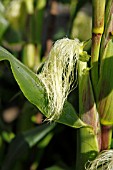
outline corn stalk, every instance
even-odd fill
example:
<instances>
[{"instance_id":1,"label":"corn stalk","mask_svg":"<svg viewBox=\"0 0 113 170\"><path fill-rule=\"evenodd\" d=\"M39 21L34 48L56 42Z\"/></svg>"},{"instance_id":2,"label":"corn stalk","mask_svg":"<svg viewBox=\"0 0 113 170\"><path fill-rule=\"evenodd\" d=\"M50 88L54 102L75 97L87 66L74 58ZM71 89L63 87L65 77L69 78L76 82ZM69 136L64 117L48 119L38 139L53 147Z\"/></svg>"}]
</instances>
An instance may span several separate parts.
<instances>
[{"instance_id":1,"label":"corn stalk","mask_svg":"<svg viewBox=\"0 0 113 170\"><path fill-rule=\"evenodd\" d=\"M104 20L105 4L105 0L94 0L92 1L93 9L93 15L92 32L92 40L91 57L91 68L92 66L91 73L92 83L94 91L95 99L96 97L96 86L98 82L99 77L98 73L99 65L98 66L99 56L101 40L104 29Z\"/></svg>"},{"instance_id":2,"label":"corn stalk","mask_svg":"<svg viewBox=\"0 0 113 170\"><path fill-rule=\"evenodd\" d=\"M94 93L95 98L98 112L99 114L101 126L101 145L100 150L110 149L108 148L110 148L112 129L113 118L112 113L113 108L112 98L113 94L112 91L113 83L111 73L112 75L113 69L112 63L113 49L112 51L113 46L111 34L113 29L112 26L113 18L112 20L113 6L113 1L111 0L107 1L103 0L96 1L98 0L93 0L93 21L92 38L92 42L91 63L92 67L91 72L91 77Z\"/></svg>"},{"instance_id":3,"label":"corn stalk","mask_svg":"<svg viewBox=\"0 0 113 170\"><path fill-rule=\"evenodd\" d=\"M79 62L78 78L79 82L79 112L81 120L93 128L82 128L78 130L78 141L77 154L76 169L81 169L79 170L85 169L85 164L89 159L89 161L93 160L100 151L109 149L111 144L113 117L112 110L113 112L113 102L112 104L113 94L112 90L113 88L113 75L112 77L113 69L113 63L112 59L113 53L113 42L112 38L113 28L113 19L112 15L113 11L113 1L111 0L107 1L103 0L92 0L93 9L93 13L92 36L91 59L91 69L87 69L87 63ZM91 72L91 77L90 74L90 70Z\"/></svg>"},{"instance_id":4,"label":"corn stalk","mask_svg":"<svg viewBox=\"0 0 113 170\"><path fill-rule=\"evenodd\" d=\"M87 68L87 64L82 62L79 62L79 68L78 72L79 76L79 110L80 116L83 121L84 122L90 126L88 127L78 129L78 134L77 139L78 141L77 152L76 169L81 170L85 168L85 164L89 159L90 161L94 159L98 153L100 149L100 131L99 116L97 111L96 106L94 99L92 87L89 75L89 71Z\"/></svg>"},{"instance_id":5,"label":"corn stalk","mask_svg":"<svg viewBox=\"0 0 113 170\"><path fill-rule=\"evenodd\" d=\"M99 77L98 86L97 95L98 93L97 99L97 103L98 111L100 115L101 127L102 130L101 135L101 150L105 150L110 148L111 138L112 132L113 116L112 111L113 113L113 104L112 100L113 96L113 90L112 92L113 86L113 79L112 75L113 71L113 61L112 63L113 57L113 39L112 35L113 27L113 1L111 0L110 0L106 2L105 25L104 28L105 28L104 33L102 37L102 40L100 52L100 60Z\"/></svg>"}]
</instances>

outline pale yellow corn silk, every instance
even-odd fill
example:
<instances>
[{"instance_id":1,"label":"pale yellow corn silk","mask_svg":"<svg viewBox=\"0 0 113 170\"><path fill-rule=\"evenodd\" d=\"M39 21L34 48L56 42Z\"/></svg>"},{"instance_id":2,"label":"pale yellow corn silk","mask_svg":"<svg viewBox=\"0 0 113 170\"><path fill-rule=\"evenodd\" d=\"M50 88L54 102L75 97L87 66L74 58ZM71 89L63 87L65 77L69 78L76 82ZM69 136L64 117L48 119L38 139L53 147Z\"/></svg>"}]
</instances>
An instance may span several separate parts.
<instances>
[{"instance_id":1,"label":"pale yellow corn silk","mask_svg":"<svg viewBox=\"0 0 113 170\"><path fill-rule=\"evenodd\" d=\"M102 151L93 161L88 161L88 162L85 167L86 170L113 170L113 150L109 149L111 150Z\"/></svg>"},{"instance_id":2,"label":"pale yellow corn silk","mask_svg":"<svg viewBox=\"0 0 113 170\"><path fill-rule=\"evenodd\" d=\"M83 51L83 43L80 43L78 39L72 40L71 40L67 38L62 38L64 39L59 40L58 39L52 48L48 57L48 59L45 63L43 68L41 72L38 76L40 80L44 85L48 96L49 106L48 120L52 120L59 119L60 116L62 112L63 107L68 95L73 89L75 87L76 81L77 76L76 78L77 71L75 68L75 66L79 58L79 53L80 55Z\"/></svg>"}]
</instances>

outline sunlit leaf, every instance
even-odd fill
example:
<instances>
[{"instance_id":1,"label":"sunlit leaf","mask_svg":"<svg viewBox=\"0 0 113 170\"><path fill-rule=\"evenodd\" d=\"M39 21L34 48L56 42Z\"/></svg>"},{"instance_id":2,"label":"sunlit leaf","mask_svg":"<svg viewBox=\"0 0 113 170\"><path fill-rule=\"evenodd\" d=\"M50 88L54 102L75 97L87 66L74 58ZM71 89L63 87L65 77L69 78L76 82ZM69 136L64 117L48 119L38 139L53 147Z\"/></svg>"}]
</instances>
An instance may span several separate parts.
<instances>
[{"instance_id":1,"label":"sunlit leaf","mask_svg":"<svg viewBox=\"0 0 113 170\"><path fill-rule=\"evenodd\" d=\"M98 85L98 110L100 115L101 123L105 125L112 125L113 123L113 113L112 115L113 109L113 78L113 40L110 40L106 46L104 53L103 58L101 62L100 69L100 77Z\"/></svg>"},{"instance_id":2,"label":"sunlit leaf","mask_svg":"<svg viewBox=\"0 0 113 170\"><path fill-rule=\"evenodd\" d=\"M1 47L0 48L0 60L8 60L10 63L13 74L19 86L23 93L30 102L39 108L42 113L47 117L48 117L48 101L46 91L43 84L40 81L37 75L24 65L11 54L7 51ZM86 126L78 117L74 109L70 103L66 102L64 106L64 108L61 116L58 121L57 119L56 121L67 125L75 128L79 128L83 126Z\"/></svg>"}]
</instances>

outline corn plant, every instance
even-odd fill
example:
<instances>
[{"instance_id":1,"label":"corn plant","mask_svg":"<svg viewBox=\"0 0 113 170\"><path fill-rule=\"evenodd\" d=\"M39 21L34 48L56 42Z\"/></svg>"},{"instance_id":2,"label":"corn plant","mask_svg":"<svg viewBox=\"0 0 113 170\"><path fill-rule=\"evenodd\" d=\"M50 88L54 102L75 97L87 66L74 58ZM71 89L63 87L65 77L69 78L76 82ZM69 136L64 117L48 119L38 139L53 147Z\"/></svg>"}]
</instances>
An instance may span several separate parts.
<instances>
[{"instance_id":1,"label":"corn plant","mask_svg":"<svg viewBox=\"0 0 113 170\"><path fill-rule=\"evenodd\" d=\"M113 165L113 153L110 149L112 135L113 113L112 115L113 106L112 101L113 91L112 93L113 85L112 77L113 67L113 63L112 59L113 53L113 29L112 25L113 19L113 0L93 0L92 3L93 13L91 54L89 54L83 49L89 41L81 42L77 39L71 40L73 39L65 38L56 41L52 48L44 65L41 69L38 74L36 74L18 60L4 48L0 47L0 60L8 60L11 66L12 72L20 88L27 99L33 104L40 109L41 112L47 117L45 120L51 123L54 122L64 124L73 128L77 128L77 149L75 165L75 170L81 170L112 169ZM72 105L72 104L68 102L68 95L78 86L79 109L78 114Z\"/></svg>"}]
</instances>

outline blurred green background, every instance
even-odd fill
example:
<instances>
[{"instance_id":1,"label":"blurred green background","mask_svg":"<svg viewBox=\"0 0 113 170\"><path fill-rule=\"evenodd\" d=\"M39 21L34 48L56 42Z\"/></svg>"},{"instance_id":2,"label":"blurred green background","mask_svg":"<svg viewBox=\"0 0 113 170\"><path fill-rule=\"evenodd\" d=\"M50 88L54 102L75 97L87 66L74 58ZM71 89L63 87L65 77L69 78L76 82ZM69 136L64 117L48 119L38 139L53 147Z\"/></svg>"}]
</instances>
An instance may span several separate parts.
<instances>
[{"instance_id":1,"label":"blurred green background","mask_svg":"<svg viewBox=\"0 0 113 170\"><path fill-rule=\"evenodd\" d=\"M45 122L45 118L38 109L29 102L26 99L20 90L11 72L9 62L5 61L0 62L0 169L5 170L71 170L75 169L76 149L76 136L77 130L67 127L63 125ZM65 37L73 38L79 38L81 42L91 38L92 9L91 4L91 0L0 0L0 45L7 49L9 51L17 58L37 74L37 71L46 59L53 43L58 39ZM69 96L69 100L74 106L78 104L77 99L76 89ZM90 52L90 43L86 48Z\"/></svg>"}]
</instances>

